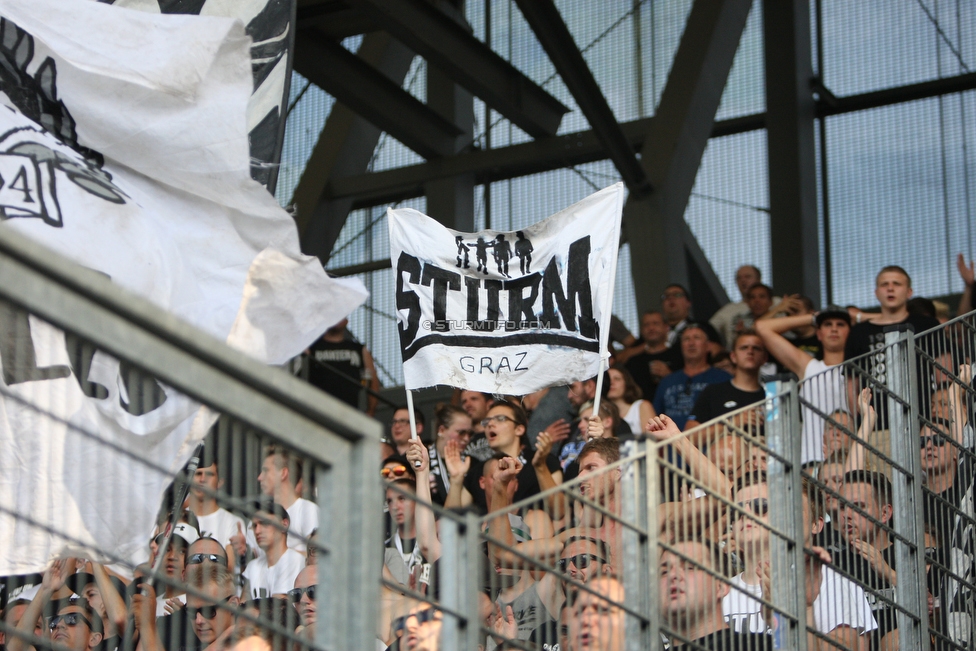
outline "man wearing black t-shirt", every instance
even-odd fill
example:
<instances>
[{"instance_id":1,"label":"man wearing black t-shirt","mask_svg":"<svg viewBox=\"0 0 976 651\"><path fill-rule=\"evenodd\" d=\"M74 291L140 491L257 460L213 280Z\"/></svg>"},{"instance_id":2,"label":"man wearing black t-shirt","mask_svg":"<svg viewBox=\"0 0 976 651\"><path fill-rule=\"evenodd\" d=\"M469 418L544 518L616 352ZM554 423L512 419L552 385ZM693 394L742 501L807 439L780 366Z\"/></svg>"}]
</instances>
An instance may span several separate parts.
<instances>
[{"instance_id":1,"label":"man wearing black t-shirt","mask_svg":"<svg viewBox=\"0 0 976 651\"><path fill-rule=\"evenodd\" d=\"M841 534L847 544L847 553L836 554L832 559L836 566L850 575L861 585L866 588L865 593L879 627L871 633L871 650L879 650L883 637L898 628L893 605L897 576L895 570L894 547L884 525L890 526L890 520L893 513L890 482L883 474L861 470L847 472L841 490L841 505L839 511L839 525Z\"/></svg>"},{"instance_id":2,"label":"man wearing black t-shirt","mask_svg":"<svg viewBox=\"0 0 976 651\"><path fill-rule=\"evenodd\" d=\"M736 368L733 378L729 381L708 386L702 390L685 426L686 430L717 417L765 399L765 394L759 380L760 369L767 361L767 353L762 339L755 331L746 330L736 336L730 358ZM719 431L705 433L695 438L696 445L701 445L724 433L724 427ZM750 411L741 420L743 425L758 422Z\"/></svg>"},{"instance_id":3,"label":"man wearing black t-shirt","mask_svg":"<svg viewBox=\"0 0 976 651\"><path fill-rule=\"evenodd\" d=\"M908 314L907 303L913 294L910 276L902 267L888 266L882 269L876 278L875 294L881 306L881 314L870 314L867 322L859 322L866 313L857 313L858 322L852 329L845 345L845 359L850 360L873 351L878 353L863 358L855 362L865 376L869 376L882 385L887 385L886 357L884 353L885 327L909 323L917 334L940 325L934 317ZM878 414L878 429L888 429L887 400L882 392L874 391L874 406ZM857 382L852 382L849 404L855 404L855 397L864 386L855 386ZM918 385L920 392L924 385L920 376ZM924 365L919 364L920 374Z\"/></svg>"},{"instance_id":4,"label":"man wearing black t-shirt","mask_svg":"<svg viewBox=\"0 0 976 651\"><path fill-rule=\"evenodd\" d=\"M731 629L723 616L722 601L730 591L730 583L714 577L714 572L724 578L728 577L728 561L723 551L711 543L695 540L677 541L673 546L674 551L663 550L660 561L660 604L662 625L670 639L672 649L687 645L689 649L702 648L714 651L768 651L772 649L772 636L761 633L738 632Z\"/></svg>"},{"instance_id":5,"label":"man wearing black t-shirt","mask_svg":"<svg viewBox=\"0 0 976 651\"><path fill-rule=\"evenodd\" d=\"M312 344L307 352L309 358L308 377L309 383L358 409L360 394L364 386L368 386L372 391L378 391L380 386L372 356L367 348L349 335L346 328L349 320L343 319L325 332L319 340ZM377 400L373 395L367 396L366 413L372 417L376 408Z\"/></svg>"},{"instance_id":6,"label":"man wearing black t-shirt","mask_svg":"<svg viewBox=\"0 0 976 651\"><path fill-rule=\"evenodd\" d=\"M642 342L640 346L640 351L627 359L625 366L641 389L645 399L652 400L662 377L683 366L683 359L680 352L680 347L668 347L667 341L670 329L660 311L648 311L642 316L641 323Z\"/></svg>"}]
</instances>

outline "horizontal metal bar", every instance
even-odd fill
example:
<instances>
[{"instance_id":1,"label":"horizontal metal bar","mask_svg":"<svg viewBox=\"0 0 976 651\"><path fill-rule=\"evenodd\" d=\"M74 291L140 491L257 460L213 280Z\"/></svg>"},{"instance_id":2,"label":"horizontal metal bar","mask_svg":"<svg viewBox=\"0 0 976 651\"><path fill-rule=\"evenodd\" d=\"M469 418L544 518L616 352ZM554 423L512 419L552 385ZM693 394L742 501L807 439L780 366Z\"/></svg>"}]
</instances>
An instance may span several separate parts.
<instances>
[{"instance_id":1,"label":"horizontal metal bar","mask_svg":"<svg viewBox=\"0 0 976 651\"><path fill-rule=\"evenodd\" d=\"M329 395L323 393L279 369L268 367L188 324L150 302L119 287L106 278L56 254L11 229L0 227L0 295L57 327L80 336L110 354L129 361L165 383L206 404L264 429L295 449L325 462L344 457L349 451L342 441L357 442L366 438L379 442L383 428L379 423Z\"/></svg>"},{"instance_id":2,"label":"horizontal metal bar","mask_svg":"<svg viewBox=\"0 0 976 651\"><path fill-rule=\"evenodd\" d=\"M436 158L454 153L456 138L462 134L462 130L432 110L378 70L339 44L313 30L300 33L296 39L295 70L367 120L425 158Z\"/></svg>"}]
</instances>

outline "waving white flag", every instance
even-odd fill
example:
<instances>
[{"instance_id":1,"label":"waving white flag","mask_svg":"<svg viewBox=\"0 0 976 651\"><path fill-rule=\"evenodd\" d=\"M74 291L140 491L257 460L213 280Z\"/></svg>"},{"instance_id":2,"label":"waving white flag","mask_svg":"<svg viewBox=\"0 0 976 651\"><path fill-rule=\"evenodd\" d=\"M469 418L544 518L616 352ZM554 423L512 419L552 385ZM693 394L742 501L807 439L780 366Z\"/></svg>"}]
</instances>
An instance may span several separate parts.
<instances>
[{"instance_id":1,"label":"waving white flag","mask_svg":"<svg viewBox=\"0 0 976 651\"><path fill-rule=\"evenodd\" d=\"M143 296L194 325L269 364L281 364L366 300L362 283L330 281L317 260L300 254L295 223L250 174L247 109L253 87L250 41L240 20L213 17L151 14L84 0L0 0L0 115L0 228L14 229ZM0 306L0 575L37 571L54 555L77 549L135 560L143 552L166 477L132 463L127 453L151 459L173 473L185 464L196 442L187 437L205 432L212 416L199 419L200 405L158 383L148 399L127 395L127 365L95 350L80 355L70 338L10 305ZM70 533L70 540L50 531Z\"/></svg>"},{"instance_id":2,"label":"waving white flag","mask_svg":"<svg viewBox=\"0 0 976 651\"><path fill-rule=\"evenodd\" d=\"M470 234L453 231L415 210L389 209L391 252L396 278L396 303L406 388L415 389L440 384L487 392L521 395L547 387L593 377L599 372L601 353L607 349L623 200L623 185L619 182L536 224L515 232L486 231Z\"/></svg>"}]
</instances>

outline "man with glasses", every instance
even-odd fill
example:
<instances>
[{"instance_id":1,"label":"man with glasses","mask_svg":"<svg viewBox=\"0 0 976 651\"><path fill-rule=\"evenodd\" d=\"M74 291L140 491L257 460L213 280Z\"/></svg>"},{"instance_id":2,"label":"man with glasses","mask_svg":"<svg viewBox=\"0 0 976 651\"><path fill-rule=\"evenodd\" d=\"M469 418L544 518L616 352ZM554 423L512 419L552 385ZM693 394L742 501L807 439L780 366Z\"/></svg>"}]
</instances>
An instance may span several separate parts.
<instances>
[{"instance_id":1,"label":"man with glasses","mask_svg":"<svg viewBox=\"0 0 976 651\"><path fill-rule=\"evenodd\" d=\"M295 579L295 588L288 592L288 597L298 614L301 627L300 633L310 640L314 640L317 607L316 600L316 592L318 576L318 571L316 565L311 565L304 568Z\"/></svg>"},{"instance_id":2,"label":"man with glasses","mask_svg":"<svg viewBox=\"0 0 976 651\"><path fill-rule=\"evenodd\" d=\"M666 287L661 297L661 311L670 329L667 340L668 347L672 347L680 340L680 336L683 331L691 322L692 303L688 292L681 284L672 284ZM698 324L707 335L711 351L716 353L724 348L724 341L712 325L706 322Z\"/></svg>"},{"instance_id":3,"label":"man with glasses","mask_svg":"<svg viewBox=\"0 0 976 651\"><path fill-rule=\"evenodd\" d=\"M761 633L771 629L775 623L772 614L764 611L758 596L771 601L771 582L783 579L770 574L769 492L764 473L754 472L741 477L734 498L736 507L731 514L733 520L732 529L736 552L744 565L744 571L731 580L732 590L723 599L723 613L731 628L739 632ZM806 615L808 627L827 636L840 648L852 651L868 651L868 633L878 628L863 589L822 563L830 561L829 555L820 548L814 548L814 556L805 556ZM802 498L803 512L803 549L812 549L812 536L823 528L822 501L815 486L804 477ZM812 635L807 638L811 650L833 648Z\"/></svg>"},{"instance_id":4,"label":"man with glasses","mask_svg":"<svg viewBox=\"0 0 976 651\"><path fill-rule=\"evenodd\" d=\"M83 599L74 598L67 601L61 601L56 615L46 620L47 628L53 642L67 647L75 651L84 651L95 648L101 643L103 636L102 621L88 606L87 602ZM64 587L70 575L73 564L66 559L57 560L44 572L42 581L33 599L20 615L20 620L14 632L6 636L6 651L24 651L31 647L22 636L35 634L36 624L52 602L52 596Z\"/></svg>"},{"instance_id":5,"label":"man with glasses","mask_svg":"<svg viewBox=\"0 0 976 651\"><path fill-rule=\"evenodd\" d=\"M222 649L233 633L235 617L234 612L239 603L235 588L233 575L218 563L214 563L211 571L203 571L197 576L198 580L190 583L194 591L204 595L189 594L187 601L187 615L194 633L199 640L204 651L216 651ZM210 563L209 559L203 563Z\"/></svg>"}]
</instances>

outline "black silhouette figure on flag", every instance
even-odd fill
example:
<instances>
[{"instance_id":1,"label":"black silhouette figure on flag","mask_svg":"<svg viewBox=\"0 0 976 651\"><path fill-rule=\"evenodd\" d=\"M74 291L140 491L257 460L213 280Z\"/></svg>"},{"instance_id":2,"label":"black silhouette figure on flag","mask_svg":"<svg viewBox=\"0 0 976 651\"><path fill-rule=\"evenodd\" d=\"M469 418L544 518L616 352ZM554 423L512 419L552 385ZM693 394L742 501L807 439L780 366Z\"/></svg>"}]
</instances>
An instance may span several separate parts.
<instances>
[{"instance_id":1,"label":"black silhouette figure on flag","mask_svg":"<svg viewBox=\"0 0 976 651\"><path fill-rule=\"evenodd\" d=\"M469 245L463 242L463 237L459 235L455 237L457 248L457 260L456 265L458 268L469 269Z\"/></svg>"},{"instance_id":2,"label":"black silhouette figure on flag","mask_svg":"<svg viewBox=\"0 0 976 651\"><path fill-rule=\"evenodd\" d=\"M534 249L530 240L525 237L523 231L517 231L517 240L514 245L514 253L519 259L520 273L526 274L530 273L531 255Z\"/></svg>"},{"instance_id":3,"label":"black silhouette figure on flag","mask_svg":"<svg viewBox=\"0 0 976 651\"><path fill-rule=\"evenodd\" d=\"M479 237L476 243L468 245L476 248L476 259L478 264L476 271L482 272L486 275L488 274L487 259L487 249L495 245L485 241L483 237Z\"/></svg>"},{"instance_id":4,"label":"black silhouette figure on flag","mask_svg":"<svg viewBox=\"0 0 976 651\"><path fill-rule=\"evenodd\" d=\"M506 241L503 234L499 234L494 245L493 254L498 270L499 274L509 278L511 277L508 272L508 263L512 256L512 249L510 243Z\"/></svg>"}]
</instances>

